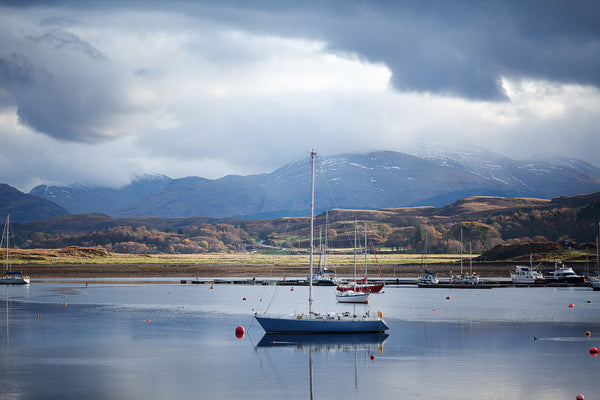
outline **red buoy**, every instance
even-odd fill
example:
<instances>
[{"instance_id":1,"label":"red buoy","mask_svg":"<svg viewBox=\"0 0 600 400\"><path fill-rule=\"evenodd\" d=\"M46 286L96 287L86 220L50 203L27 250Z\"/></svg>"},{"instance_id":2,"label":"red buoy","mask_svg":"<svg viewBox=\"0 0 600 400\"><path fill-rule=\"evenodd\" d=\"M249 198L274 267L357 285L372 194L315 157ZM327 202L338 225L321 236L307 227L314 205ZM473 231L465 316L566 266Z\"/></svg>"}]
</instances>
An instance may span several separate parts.
<instances>
[{"instance_id":1,"label":"red buoy","mask_svg":"<svg viewBox=\"0 0 600 400\"><path fill-rule=\"evenodd\" d=\"M584 400L584 396L583 394L579 394L576 396L576 400Z\"/></svg>"},{"instance_id":2,"label":"red buoy","mask_svg":"<svg viewBox=\"0 0 600 400\"><path fill-rule=\"evenodd\" d=\"M246 301L248 299L245 297L243 297L243 301Z\"/></svg>"},{"instance_id":3,"label":"red buoy","mask_svg":"<svg viewBox=\"0 0 600 400\"><path fill-rule=\"evenodd\" d=\"M572 303L567 306L570 308L574 308L574 304Z\"/></svg>"},{"instance_id":4,"label":"red buoy","mask_svg":"<svg viewBox=\"0 0 600 400\"><path fill-rule=\"evenodd\" d=\"M243 338L245 334L245 330L243 326L237 326L235 330L235 335L238 339L242 339Z\"/></svg>"},{"instance_id":5,"label":"red buoy","mask_svg":"<svg viewBox=\"0 0 600 400\"><path fill-rule=\"evenodd\" d=\"M375 358L374 354L371 354L370 357L371 360L374 360Z\"/></svg>"},{"instance_id":6,"label":"red buoy","mask_svg":"<svg viewBox=\"0 0 600 400\"><path fill-rule=\"evenodd\" d=\"M450 296L447 296L446 299L449 300L450 300Z\"/></svg>"}]
</instances>

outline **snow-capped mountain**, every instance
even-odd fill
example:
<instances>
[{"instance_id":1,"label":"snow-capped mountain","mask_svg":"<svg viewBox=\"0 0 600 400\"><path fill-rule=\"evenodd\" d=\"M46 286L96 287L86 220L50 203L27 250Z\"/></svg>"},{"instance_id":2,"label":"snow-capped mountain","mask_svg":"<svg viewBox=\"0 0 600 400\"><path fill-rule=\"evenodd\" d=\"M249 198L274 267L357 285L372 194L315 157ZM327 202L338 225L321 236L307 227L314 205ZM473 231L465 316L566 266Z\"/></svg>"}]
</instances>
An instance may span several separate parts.
<instances>
[{"instance_id":1,"label":"snow-capped mountain","mask_svg":"<svg viewBox=\"0 0 600 400\"><path fill-rule=\"evenodd\" d=\"M347 154L317 157L316 170L316 207L318 211L334 208L373 209L423 205L442 206L464 197L476 195L549 198L600 192L600 169L578 160L558 159L540 159L533 161L514 160L486 150L457 145L432 147L411 150L409 154L389 151L381 151L364 154ZM215 217L238 216L254 218L299 215L306 212L309 202L310 160L306 159L286 165L268 174L241 176L230 175L216 180L193 177L172 180L168 179L146 187L146 193L138 191L135 196L125 196L115 189L101 191L97 189L87 191L82 188L35 188L31 193L56 202L73 213L102 212L115 216L141 216L174 217L203 216Z\"/></svg>"}]
</instances>

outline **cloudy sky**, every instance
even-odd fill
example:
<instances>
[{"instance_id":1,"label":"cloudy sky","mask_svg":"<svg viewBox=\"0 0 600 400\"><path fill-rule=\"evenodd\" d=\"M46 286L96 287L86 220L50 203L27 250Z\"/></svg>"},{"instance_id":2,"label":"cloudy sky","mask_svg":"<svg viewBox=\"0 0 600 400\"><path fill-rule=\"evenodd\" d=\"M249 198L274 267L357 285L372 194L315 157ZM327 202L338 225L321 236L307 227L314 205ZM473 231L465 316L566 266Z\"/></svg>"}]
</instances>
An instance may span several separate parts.
<instances>
[{"instance_id":1,"label":"cloudy sky","mask_svg":"<svg viewBox=\"0 0 600 400\"><path fill-rule=\"evenodd\" d=\"M228 174L265 173L306 156L313 147L321 154L386 150L402 151L421 144L459 142L486 148L516 159L529 159L540 153L554 153L600 165L600 1L351 1L132 1L0 1L0 180L27 192L37 184L89 184L119 186L142 174L159 173L175 178L194 176L218 178Z\"/></svg>"}]
</instances>

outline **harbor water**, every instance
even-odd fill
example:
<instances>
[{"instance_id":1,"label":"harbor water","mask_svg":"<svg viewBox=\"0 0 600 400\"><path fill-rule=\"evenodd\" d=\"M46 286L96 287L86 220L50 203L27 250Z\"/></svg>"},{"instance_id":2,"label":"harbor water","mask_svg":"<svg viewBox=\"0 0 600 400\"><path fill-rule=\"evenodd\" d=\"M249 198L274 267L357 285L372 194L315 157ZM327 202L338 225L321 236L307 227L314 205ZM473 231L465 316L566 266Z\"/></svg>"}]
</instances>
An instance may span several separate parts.
<instances>
[{"instance_id":1,"label":"harbor water","mask_svg":"<svg viewBox=\"0 0 600 400\"><path fill-rule=\"evenodd\" d=\"M412 286L385 287L384 293L370 295L369 304L337 304L333 287L314 287L314 311L359 313L382 311L390 330L384 335L267 335L251 316L255 313L284 314L307 310L308 288L252 285L193 285L137 280L133 282L34 282L30 285L0 287L0 398L17 399L184 399L201 398L224 399L337 399L574 399L580 392L588 399L599 399L600 356L590 355L589 348L600 347L600 293L584 287L493 288L489 290L423 289ZM239 339L235 334L237 326L245 327L245 335Z\"/></svg>"}]
</instances>

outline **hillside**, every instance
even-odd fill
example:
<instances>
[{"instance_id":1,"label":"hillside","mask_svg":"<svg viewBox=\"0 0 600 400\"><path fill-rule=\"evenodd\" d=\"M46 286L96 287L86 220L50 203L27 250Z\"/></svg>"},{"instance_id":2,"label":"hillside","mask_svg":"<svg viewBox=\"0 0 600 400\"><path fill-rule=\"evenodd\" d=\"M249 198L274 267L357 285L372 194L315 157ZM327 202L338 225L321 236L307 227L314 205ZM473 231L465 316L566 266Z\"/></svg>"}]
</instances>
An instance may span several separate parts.
<instances>
[{"instance_id":1,"label":"hillside","mask_svg":"<svg viewBox=\"0 0 600 400\"><path fill-rule=\"evenodd\" d=\"M17 189L5 184L0 184L0 215L3 220L10 213L11 221L18 222L26 222L46 219L55 216L69 214L67 210L50 201L31 195L22 193Z\"/></svg>"},{"instance_id":2,"label":"hillside","mask_svg":"<svg viewBox=\"0 0 600 400\"><path fill-rule=\"evenodd\" d=\"M353 245L354 220L358 220L361 232L366 221L369 233L369 242L381 252L423 253L427 237L428 251L432 253L460 253L461 230L464 241L477 254L501 245L538 242L542 243L561 242L568 238L572 243L594 242L600 219L600 192L595 194L570 198L563 197L550 200L526 198L468 197L440 208L423 207L388 208L379 210L333 209L315 216L315 229L324 235L326 228L329 249L350 249ZM41 221L13 224L16 245L23 248L59 248L68 246L101 247L110 252L148 254L162 253L185 254L283 249L291 252L302 251L309 247L309 217L301 217L254 220L234 218L161 218L149 217L115 218L102 214L60 216Z\"/></svg>"}]
</instances>

